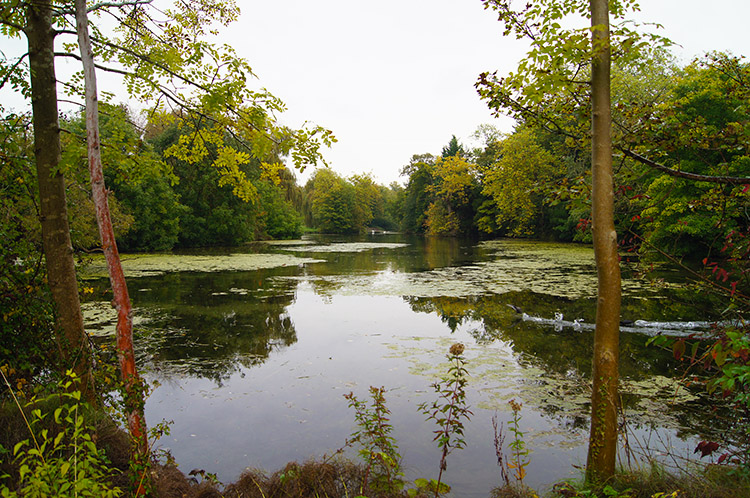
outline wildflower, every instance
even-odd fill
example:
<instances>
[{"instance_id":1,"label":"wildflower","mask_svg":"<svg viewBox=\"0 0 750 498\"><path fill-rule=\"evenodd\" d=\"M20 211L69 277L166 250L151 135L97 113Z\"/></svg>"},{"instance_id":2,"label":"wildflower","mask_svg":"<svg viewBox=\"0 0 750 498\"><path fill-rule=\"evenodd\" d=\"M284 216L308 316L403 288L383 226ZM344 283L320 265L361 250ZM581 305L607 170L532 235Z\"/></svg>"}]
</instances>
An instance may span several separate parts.
<instances>
[{"instance_id":1,"label":"wildflower","mask_svg":"<svg viewBox=\"0 0 750 498\"><path fill-rule=\"evenodd\" d=\"M465 348L463 344L459 343L455 343L450 347L449 352L452 356L458 356L462 354L464 352Z\"/></svg>"}]
</instances>

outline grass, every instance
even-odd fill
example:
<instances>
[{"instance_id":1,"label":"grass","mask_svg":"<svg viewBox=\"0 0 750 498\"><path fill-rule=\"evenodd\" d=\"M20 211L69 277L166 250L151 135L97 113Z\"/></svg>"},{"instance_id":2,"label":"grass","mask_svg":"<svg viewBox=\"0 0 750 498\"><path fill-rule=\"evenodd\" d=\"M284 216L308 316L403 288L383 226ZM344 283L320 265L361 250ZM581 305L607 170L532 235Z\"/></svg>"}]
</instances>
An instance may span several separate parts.
<instances>
[{"instance_id":1,"label":"grass","mask_svg":"<svg viewBox=\"0 0 750 498\"><path fill-rule=\"evenodd\" d=\"M543 496L550 498L719 498L739 498L750 497L750 479L738 472L735 468L728 466L710 465L696 468L678 475L667 471L655 464L651 468L633 472L621 472L605 483L597 485L590 485L580 482L558 482L549 493ZM493 498L529 498L534 494L492 494Z\"/></svg>"}]
</instances>

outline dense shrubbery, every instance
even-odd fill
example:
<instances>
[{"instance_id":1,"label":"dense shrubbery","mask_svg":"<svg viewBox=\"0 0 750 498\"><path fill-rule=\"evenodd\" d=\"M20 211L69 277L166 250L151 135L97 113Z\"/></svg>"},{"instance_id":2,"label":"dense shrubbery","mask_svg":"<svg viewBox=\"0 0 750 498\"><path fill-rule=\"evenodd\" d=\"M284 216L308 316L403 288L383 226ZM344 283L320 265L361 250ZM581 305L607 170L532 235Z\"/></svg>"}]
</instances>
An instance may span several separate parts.
<instances>
[{"instance_id":1,"label":"dense shrubbery","mask_svg":"<svg viewBox=\"0 0 750 498\"><path fill-rule=\"evenodd\" d=\"M21 388L56 363L57 349L53 339L53 307L46 281L46 272L41 252L41 239L35 197L35 177L28 156L31 146L26 117L10 115L0 122L0 141L3 166L0 170L0 183L2 190L0 197L0 319L0 367L4 367L12 385Z\"/></svg>"}]
</instances>

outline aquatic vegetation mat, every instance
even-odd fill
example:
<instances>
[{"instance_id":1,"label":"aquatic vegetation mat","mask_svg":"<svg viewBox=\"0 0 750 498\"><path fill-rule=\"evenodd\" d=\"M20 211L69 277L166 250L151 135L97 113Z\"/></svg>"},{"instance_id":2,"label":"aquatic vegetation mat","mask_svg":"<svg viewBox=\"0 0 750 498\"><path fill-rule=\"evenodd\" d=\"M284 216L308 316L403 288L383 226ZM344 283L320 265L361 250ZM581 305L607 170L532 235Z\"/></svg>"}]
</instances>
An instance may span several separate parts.
<instances>
[{"instance_id":1,"label":"aquatic vegetation mat","mask_svg":"<svg viewBox=\"0 0 750 498\"><path fill-rule=\"evenodd\" d=\"M244 254L238 253L225 255L190 255L168 254L146 254L126 255L122 256L122 266L126 277L135 277L156 276L171 272L208 272L231 271L249 271L290 266L299 266L313 263L324 262L324 260L300 257L284 254L270 254L264 253L252 254ZM100 278L108 275L104 256L95 258L82 272L82 278Z\"/></svg>"},{"instance_id":2,"label":"aquatic vegetation mat","mask_svg":"<svg viewBox=\"0 0 750 498\"><path fill-rule=\"evenodd\" d=\"M586 439L589 430L590 406L590 381L574 371L562 373L552 372L533 363L523 354L516 353L509 342L499 340L491 344L476 345L466 342L469 400L475 409L496 413L507 413L511 411L509 400L514 399L523 404L527 412L541 415L548 421L528 433L528 440L538 447L577 448ZM658 375L652 375L642 380L621 379L620 394L625 400L625 419L632 428L657 428L679 431L684 427L684 406L699 399L677 380ZM438 378L448 367L443 352L462 335L460 331L455 337L404 337L388 344L390 358L397 358L407 362L409 374L423 377L426 382ZM471 328L475 324L467 323L465 328Z\"/></svg>"},{"instance_id":3,"label":"aquatic vegetation mat","mask_svg":"<svg viewBox=\"0 0 750 498\"><path fill-rule=\"evenodd\" d=\"M284 247L284 250L299 252L314 252L319 253L324 252L339 253L353 253L369 251L377 249L396 249L406 247L410 244L405 243L363 242L352 242L348 243L338 243L314 245L302 245L298 246Z\"/></svg>"},{"instance_id":4,"label":"aquatic vegetation mat","mask_svg":"<svg viewBox=\"0 0 750 498\"><path fill-rule=\"evenodd\" d=\"M564 261L544 260L528 260L507 258L494 261L456 267L444 267L428 271L407 273L388 271L382 271L372 274L316 275L276 277L310 282L324 293L334 293L338 295L367 295L433 297L464 297L527 291L558 297L573 299L596 297L597 279L593 263L566 265ZM648 291L649 287L647 282L623 279L623 294Z\"/></svg>"},{"instance_id":5,"label":"aquatic vegetation mat","mask_svg":"<svg viewBox=\"0 0 750 498\"><path fill-rule=\"evenodd\" d=\"M272 246L278 246L282 247L287 246L298 246L311 245L315 243L315 242L311 240L295 239L291 239L287 240L274 240L260 241L257 243Z\"/></svg>"},{"instance_id":6,"label":"aquatic vegetation mat","mask_svg":"<svg viewBox=\"0 0 750 498\"><path fill-rule=\"evenodd\" d=\"M114 336L118 317L117 312L113 307L110 301L94 301L80 304L87 333L94 337ZM133 326L137 328L147 324L151 319L149 311L141 308L134 308L132 313L133 319Z\"/></svg>"}]
</instances>

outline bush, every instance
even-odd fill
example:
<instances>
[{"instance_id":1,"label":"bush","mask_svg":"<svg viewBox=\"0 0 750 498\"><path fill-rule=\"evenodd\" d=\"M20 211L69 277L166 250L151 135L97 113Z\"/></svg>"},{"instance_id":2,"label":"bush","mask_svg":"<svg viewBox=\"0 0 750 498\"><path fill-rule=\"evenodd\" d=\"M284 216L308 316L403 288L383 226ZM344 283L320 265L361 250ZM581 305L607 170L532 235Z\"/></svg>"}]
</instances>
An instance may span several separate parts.
<instances>
[{"instance_id":1,"label":"bush","mask_svg":"<svg viewBox=\"0 0 750 498\"><path fill-rule=\"evenodd\" d=\"M121 489L110 484L110 477L113 472L103 451L98 448L95 442L95 428L85 420L92 410L81 398L81 392L70 390L75 380L72 372L68 372L69 378L60 384L60 393L50 395L40 400L32 399L24 409L16 399L16 404L31 437L15 443L12 450L13 474L2 476L10 479L11 487L4 484L0 490L0 495L5 498L20 496L31 497L115 497L123 495ZM10 452L4 447L5 454ZM25 415L28 409L30 416Z\"/></svg>"}]
</instances>

